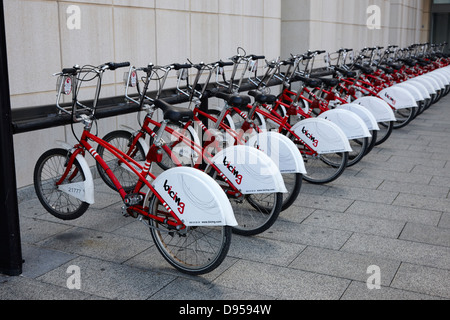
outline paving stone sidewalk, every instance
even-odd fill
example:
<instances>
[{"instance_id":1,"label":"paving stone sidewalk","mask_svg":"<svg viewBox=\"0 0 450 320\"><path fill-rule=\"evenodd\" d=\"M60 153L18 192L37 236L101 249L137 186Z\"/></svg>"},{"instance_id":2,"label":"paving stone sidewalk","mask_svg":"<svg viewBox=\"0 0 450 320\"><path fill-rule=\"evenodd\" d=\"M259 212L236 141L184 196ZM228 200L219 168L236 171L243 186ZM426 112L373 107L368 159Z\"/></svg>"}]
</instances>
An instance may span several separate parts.
<instances>
[{"instance_id":1,"label":"paving stone sidewalk","mask_svg":"<svg viewBox=\"0 0 450 320\"><path fill-rule=\"evenodd\" d=\"M360 163L348 169L337 181L325 186L317 186L304 183L300 195L294 205L283 213L272 228L259 236L247 238L234 235L229 255L218 269L204 276L192 277L181 274L169 266L155 248L148 231L141 223L121 215L121 202L101 181L96 181L96 203L79 220L66 222L55 219L44 210L35 196L22 196L19 206L23 255L25 260L22 276L16 277L0 276L0 300L78 299L224 300L279 300L323 299L327 300L450 299L450 96L441 100L403 129L395 130L390 139L376 148ZM66 286L70 274L70 266L78 266L81 272L81 290L71 290ZM375 284L373 270L380 271L381 288L369 289L370 284Z\"/></svg>"}]
</instances>

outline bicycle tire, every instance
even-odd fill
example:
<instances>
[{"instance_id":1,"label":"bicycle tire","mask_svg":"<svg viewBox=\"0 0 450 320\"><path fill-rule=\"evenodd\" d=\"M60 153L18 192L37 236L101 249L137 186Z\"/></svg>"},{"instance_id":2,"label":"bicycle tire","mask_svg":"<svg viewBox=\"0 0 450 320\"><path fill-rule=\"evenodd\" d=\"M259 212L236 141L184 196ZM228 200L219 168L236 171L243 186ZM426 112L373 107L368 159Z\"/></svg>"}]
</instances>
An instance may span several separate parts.
<instances>
[{"instance_id":1,"label":"bicycle tire","mask_svg":"<svg viewBox=\"0 0 450 320\"><path fill-rule=\"evenodd\" d=\"M371 137L369 139L369 143L366 151L366 155L370 153L376 145L376 143L378 135L378 130L371 130L370 133L371 133Z\"/></svg>"},{"instance_id":2,"label":"bicycle tire","mask_svg":"<svg viewBox=\"0 0 450 320\"><path fill-rule=\"evenodd\" d=\"M98 145L97 152L101 158L105 161L122 186L126 193L134 190L139 178L137 175L120 165L118 158L102 146ZM106 142L114 146L126 154L129 153L135 161L146 161L146 155L141 145L142 144L130 145L133 138L133 134L127 131L119 130L108 133L103 139ZM113 190L117 191L117 190L112 181L98 162L96 162L97 170L101 178L105 183L109 187Z\"/></svg>"},{"instance_id":3,"label":"bicycle tire","mask_svg":"<svg viewBox=\"0 0 450 320\"><path fill-rule=\"evenodd\" d=\"M232 234L231 227L227 226L215 227L200 226L196 227L190 227L185 231L179 231L169 228L164 224L150 218L149 222L151 235L158 250L168 263L183 273L191 275L200 275L208 273L217 268L223 261L227 255L230 247ZM149 210L152 215L168 217L169 215L166 208L154 194L149 201Z\"/></svg>"},{"instance_id":4,"label":"bicycle tire","mask_svg":"<svg viewBox=\"0 0 450 320\"><path fill-rule=\"evenodd\" d=\"M367 154L367 152L369 145L369 139L367 136L366 138L358 139L353 139L349 140L352 150L352 152L349 152L348 158L347 167L351 167L355 165L361 161Z\"/></svg>"},{"instance_id":5,"label":"bicycle tire","mask_svg":"<svg viewBox=\"0 0 450 320\"><path fill-rule=\"evenodd\" d=\"M391 121L387 122L382 122L378 123L379 125L380 130L377 132L376 143L375 141L375 146L378 146L388 140L392 133L394 128L394 121Z\"/></svg>"},{"instance_id":6,"label":"bicycle tire","mask_svg":"<svg viewBox=\"0 0 450 320\"><path fill-rule=\"evenodd\" d=\"M227 193L236 219L239 225L232 228L233 233L248 237L260 234L268 230L275 222L277 220L282 208L283 200L283 193L270 193L243 195L238 198L231 194ZM207 167L206 172L221 186L225 189L228 188L228 183L223 180L218 173L211 167Z\"/></svg>"},{"instance_id":7,"label":"bicycle tire","mask_svg":"<svg viewBox=\"0 0 450 320\"><path fill-rule=\"evenodd\" d=\"M407 108L395 110L394 113L397 120L394 123L394 129L399 129L404 127L410 123L414 118L418 108L414 107L410 107L412 108Z\"/></svg>"},{"instance_id":8,"label":"bicycle tire","mask_svg":"<svg viewBox=\"0 0 450 320\"><path fill-rule=\"evenodd\" d=\"M66 169L67 160L69 155L68 150L62 149L52 149L47 151L37 160L33 174L34 186L38 199L47 211L58 219L67 220L74 220L80 217L86 212L89 207L89 203L80 200L58 189L56 182L60 180ZM73 163L73 167L62 184L81 182L85 180L85 176L79 163L76 158Z\"/></svg>"}]
</instances>

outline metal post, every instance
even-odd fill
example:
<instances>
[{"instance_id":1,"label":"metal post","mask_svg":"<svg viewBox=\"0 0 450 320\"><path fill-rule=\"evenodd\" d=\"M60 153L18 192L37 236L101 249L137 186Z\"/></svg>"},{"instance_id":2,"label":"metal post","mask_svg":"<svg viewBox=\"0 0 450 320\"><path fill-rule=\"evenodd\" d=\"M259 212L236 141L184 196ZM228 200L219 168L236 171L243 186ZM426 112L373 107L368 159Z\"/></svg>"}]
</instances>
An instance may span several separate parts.
<instances>
[{"instance_id":1,"label":"metal post","mask_svg":"<svg viewBox=\"0 0 450 320\"><path fill-rule=\"evenodd\" d=\"M11 111L7 59L4 13L3 2L0 0L0 105L0 273L12 276L19 276L22 272L22 258L17 195L14 154Z\"/></svg>"}]
</instances>

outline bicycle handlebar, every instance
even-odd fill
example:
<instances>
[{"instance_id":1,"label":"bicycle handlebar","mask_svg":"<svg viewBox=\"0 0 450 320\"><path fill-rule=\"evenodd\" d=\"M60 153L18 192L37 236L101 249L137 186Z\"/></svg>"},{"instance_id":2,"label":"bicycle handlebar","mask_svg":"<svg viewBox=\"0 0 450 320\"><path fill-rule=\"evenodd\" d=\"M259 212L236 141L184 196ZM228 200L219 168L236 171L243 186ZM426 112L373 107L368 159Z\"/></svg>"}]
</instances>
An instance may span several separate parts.
<instances>
[{"instance_id":1,"label":"bicycle handlebar","mask_svg":"<svg viewBox=\"0 0 450 320\"><path fill-rule=\"evenodd\" d=\"M109 62L104 65L108 66L109 70L111 70L113 71L117 69L125 67L129 67L130 66L130 62L123 62L119 63Z\"/></svg>"}]
</instances>

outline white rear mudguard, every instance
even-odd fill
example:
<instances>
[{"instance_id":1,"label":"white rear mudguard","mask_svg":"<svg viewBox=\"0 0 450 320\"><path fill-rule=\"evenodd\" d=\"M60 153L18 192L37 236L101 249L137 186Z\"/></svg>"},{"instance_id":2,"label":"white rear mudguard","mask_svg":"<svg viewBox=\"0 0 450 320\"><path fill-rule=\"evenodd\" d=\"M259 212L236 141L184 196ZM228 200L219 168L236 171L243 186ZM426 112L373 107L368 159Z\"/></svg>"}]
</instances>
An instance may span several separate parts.
<instances>
[{"instance_id":1,"label":"white rear mudguard","mask_svg":"<svg viewBox=\"0 0 450 320\"><path fill-rule=\"evenodd\" d=\"M372 113L376 119L378 123L383 122L389 122L396 121L395 115L391 107L383 100L377 97L373 97L367 96L368 97L363 97L356 100L352 103L358 104L364 107Z\"/></svg>"},{"instance_id":2,"label":"white rear mudguard","mask_svg":"<svg viewBox=\"0 0 450 320\"><path fill-rule=\"evenodd\" d=\"M268 155L276 164L282 174L289 173L296 173L307 174L302 156L300 152L292 140L281 134L276 132L263 132L253 136L247 141L247 145L254 147Z\"/></svg>"},{"instance_id":3,"label":"white rear mudguard","mask_svg":"<svg viewBox=\"0 0 450 320\"><path fill-rule=\"evenodd\" d=\"M435 92L433 93L438 93L436 92L442 89L440 85L436 79L428 74L420 76L420 78L428 80L431 84L432 85Z\"/></svg>"},{"instance_id":4,"label":"white rear mudguard","mask_svg":"<svg viewBox=\"0 0 450 320\"><path fill-rule=\"evenodd\" d=\"M354 139L358 139L362 138L371 137L371 135L367 127L362 119L356 114L348 110L340 109L333 109L322 113L317 117L328 120L334 123L339 126L346 135L349 140Z\"/></svg>"},{"instance_id":5,"label":"white rear mudguard","mask_svg":"<svg viewBox=\"0 0 450 320\"><path fill-rule=\"evenodd\" d=\"M277 193L286 193L287 191L280 171L274 161L267 155L263 152L247 145L239 145L227 148L219 152L212 160L223 175L243 194L255 194L276 192Z\"/></svg>"},{"instance_id":6,"label":"white rear mudguard","mask_svg":"<svg viewBox=\"0 0 450 320\"><path fill-rule=\"evenodd\" d=\"M159 195L164 199L166 208L169 207L176 216L187 226L238 226L233 210L227 196L217 182L205 173L196 169L188 167L177 167L165 171L159 175L153 183L153 186Z\"/></svg>"},{"instance_id":7,"label":"white rear mudguard","mask_svg":"<svg viewBox=\"0 0 450 320\"><path fill-rule=\"evenodd\" d=\"M440 83L442 89L445 89L446 86L449 85L449 82L447 78L442 74L440 72L436 72L437 70L430 72L429 75L433 76L439 79Z\"/></svg>"},{"instance_id":8,"label":"white rear mudguard","mask_svg":"<svg viewBox=\"0 0 450 320\"><path fill-rule=\"evenodd\" d=\"M430 93L429 93L427 88L419 81L412 81L412 78L411 80L407 80L407 81L403 83L414 86L417 90L419 90L424 100L425 99L431 99Z\"/></svg>"},{"instance_id":9,"label":"white rear mudguard","mask_svg":"<svg viewBox=\"0 0 450 320\"><path fill-rule=\"evenodd\" d=\"M418 107L415 99L406 89L396 86L392 86L385 89L378 93L379 98L380 97L390 105L396 110L401 109L414 107Z\"/></svg>"},{"instance_id":10,"label":"white rear mudguard","mask_svg":"<svg viewBox=\"0 0 450 320\"><path fill-rule=\"evenodd\" d=\"M425 100L425 99L420 91L414 86L406 82L404 82L394 85L405 89L414 97L414 98L416 102L422 101Z\"/></svg>"},{"instance_id":11,"label":"white rear mudguard","mask_svg":"<svg viewBox=\"0 0 450 320\"><path fill-rule=\"evenodd\" d=\"M351 152L352 150L347 137L343 131L335 124L327 120L319 118L311 118L297 122L292 128L296 135L301 139L313 150L319 154L324 154L342 152Z\"/></svg>"},{"instance_id":12,"label":"white rear mudguard","mask_svg":"<svg viewBox=\"0 0 450 320\"><path fill-rule=\"evenodd\" d=\"M349 104L338 105L336 109L341 109L350 111L358 115L364 122L368 129L368 130L379 131L380 129L376 120L376 119L372 113L362 106L358 104L353 103L349 103Z\"/></svg>"},{"instance_id":13,"label":"white rear mudguard","mask_svg":"<svg viewBox=\"0 0 450 320\"><path fill-rule=\"evenodd\" d=\"M420 76L418 77L417 77L407 80L407 82L415 83L419 83L425 87L429 95L436 94L436 90L434 85L432 84L430 80Z\"/></svg>"},{"instance_id":14,"label":"white rear mudguard","mask_svg":"<svg viewBox=\"0 0 450 320\"><path fill-rule=\"evenodd\" d=\"M94 183L92 174L89 166L85 158L81 155L77 155L76 158L81 167L82 170L85 177L85 181L76 183L66 184L58 186L58 189L84 202L91 204L95 204L94 189ZM57 141L55 142L65 149L69 150L74 147L62 141Z\"/></svg>"}]
</instances>

